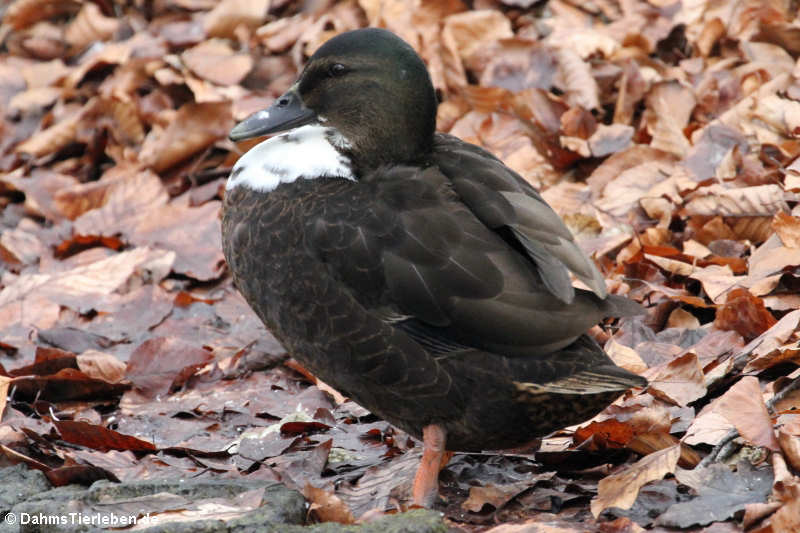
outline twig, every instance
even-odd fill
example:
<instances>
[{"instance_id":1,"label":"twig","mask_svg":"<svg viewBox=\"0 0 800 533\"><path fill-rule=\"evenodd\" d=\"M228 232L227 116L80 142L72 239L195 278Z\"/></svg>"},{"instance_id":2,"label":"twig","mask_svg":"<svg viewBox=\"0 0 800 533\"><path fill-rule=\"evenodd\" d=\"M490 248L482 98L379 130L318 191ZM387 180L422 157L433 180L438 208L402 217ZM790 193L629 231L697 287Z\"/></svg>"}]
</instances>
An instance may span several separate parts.
<instances>
[{"instance_id":1,"label":"twig","mask_svg":"<svg viewBox=\"0 0 800 533\"><path fill-rule=\"evenodd\" d=\"M723 461L730 457L734 453L737 446L733 441L739 436L739 432L734 428L727 433L723 438L698 465L699 468L704 468L717 461ZM783 399L790 393L800 387L800 377L792 379L792 382L775 394L766 404L768 411L772 413L775 404Z\"/></svg>"}]
</instances>

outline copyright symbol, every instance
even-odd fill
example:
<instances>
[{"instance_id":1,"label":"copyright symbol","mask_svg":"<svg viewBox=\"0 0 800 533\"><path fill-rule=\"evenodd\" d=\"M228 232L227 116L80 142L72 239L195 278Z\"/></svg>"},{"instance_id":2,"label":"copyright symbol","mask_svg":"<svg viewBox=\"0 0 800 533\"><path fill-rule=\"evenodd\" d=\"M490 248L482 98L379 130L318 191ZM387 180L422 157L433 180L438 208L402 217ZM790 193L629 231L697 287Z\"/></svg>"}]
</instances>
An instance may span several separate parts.
<instances>
[{"instance_id":1,"label":"copyright symbol","mask_svg":"<svg viewBox=\"0 0 800 533\"><path fill-rule=\"evenodd\" d=\"M7 524L12 525L16 523L17 522L17 518L15 514L10 512L9 513L5 515L4 519Z\"/></svg>"}]
</instances>

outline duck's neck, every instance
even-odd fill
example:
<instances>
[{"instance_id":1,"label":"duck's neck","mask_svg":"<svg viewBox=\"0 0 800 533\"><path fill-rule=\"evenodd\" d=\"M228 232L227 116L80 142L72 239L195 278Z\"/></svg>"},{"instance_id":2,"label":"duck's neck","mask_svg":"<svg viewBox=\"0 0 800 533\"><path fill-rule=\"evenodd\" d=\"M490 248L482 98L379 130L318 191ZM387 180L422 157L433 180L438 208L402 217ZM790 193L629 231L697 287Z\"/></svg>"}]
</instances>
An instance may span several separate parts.
<instances>
[{"instance_id":1,"label":"duck's neck","mask_svg":"<svg viewBox=\"0 0 800 533\"><path fill-rule=\"evenodd\" d=\"M349 148L349 142L334 129L317 124L300 127L269 139L255 146L239 159L233 168L225 188L230 190L240 186L267 193L284 183L290 183L302 178L306 179L333 178L355 179L354 164L346 154Z\"/></svg>"}]
</instances>

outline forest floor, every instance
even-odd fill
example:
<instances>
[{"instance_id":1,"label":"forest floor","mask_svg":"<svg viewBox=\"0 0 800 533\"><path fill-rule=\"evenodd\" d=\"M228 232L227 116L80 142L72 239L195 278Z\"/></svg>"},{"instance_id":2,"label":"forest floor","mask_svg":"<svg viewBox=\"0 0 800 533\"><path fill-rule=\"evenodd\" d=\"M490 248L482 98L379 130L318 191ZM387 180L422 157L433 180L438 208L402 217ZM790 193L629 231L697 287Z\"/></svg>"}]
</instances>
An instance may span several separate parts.
<instances>
[{"instance_id":1,"label":"forest floor","mask_svg":"<svg viewBox=\"0 0 800 533\"><path fill-rule=\"evenodd\" d=\"M234 290L221 253L219 211L227 172L251 143L232 144L226 136L235 122L268 105L292 83L304 62L322 42L340 32L369 25L390 28L413 45L427 63L439 95L438 128L490 150L542 191L604 273L611 292L627 295L647 307L647 316L606 324L595 332L616 363L651 380L648 389L628 393L594 419L546 438L537 452L457 454L441 474L443 515L447 527L475 531L604 532L654 530L800 532L800 343L800 20L797 0L549 0L342 0L18 0L0 5L0 416L0 462L6 474L28 479L18 464L45 475L30 483L31 494L53 487L172 479L241 483L243 497L157 498L142 499L134 513L152 512L164 521L242 516L260 508L269 481L301 491L311 506L299 521L352 523L403 510L421 445L326 386L293 362ZM98 513L97 503L83 499L81 510ZM2 515L21 501L2 499Z\"/></svg>"}]
</instances>

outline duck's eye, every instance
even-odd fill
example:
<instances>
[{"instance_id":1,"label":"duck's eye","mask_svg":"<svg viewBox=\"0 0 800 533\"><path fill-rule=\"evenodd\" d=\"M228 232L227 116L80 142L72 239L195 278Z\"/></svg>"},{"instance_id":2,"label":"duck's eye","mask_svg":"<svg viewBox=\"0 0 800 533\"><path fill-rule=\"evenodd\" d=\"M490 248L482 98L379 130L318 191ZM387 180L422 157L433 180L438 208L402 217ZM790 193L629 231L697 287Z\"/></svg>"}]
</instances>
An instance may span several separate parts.
<instances>
[{"instance_id":1,"label":"duck's eye","mask_svg":"<svg viewBox=\"0 0 800 533\"><path fill-rule=\"evenodd\" d=\"M348 69L343 64L339 63L335 63L331 65L328 70L329 77L337 77L341 76L346 73Z\"/></svg>"}]
</instances>

